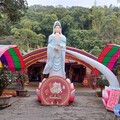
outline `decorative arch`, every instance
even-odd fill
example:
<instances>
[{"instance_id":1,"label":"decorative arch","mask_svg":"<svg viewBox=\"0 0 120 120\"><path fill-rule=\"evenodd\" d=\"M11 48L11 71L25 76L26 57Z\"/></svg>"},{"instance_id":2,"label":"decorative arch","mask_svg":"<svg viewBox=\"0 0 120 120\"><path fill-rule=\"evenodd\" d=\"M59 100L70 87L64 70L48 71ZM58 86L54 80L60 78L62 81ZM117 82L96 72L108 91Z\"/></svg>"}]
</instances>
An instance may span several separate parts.
<instances>
[{"instance_id":1,"label":"decorative arch","mask_svg":"<svg viewBox=\"0 0 120 120\"><path fill-rule=\"evenodd\" d=\"M118 56L120 56L120 45L113 44L110 44L106 45L106 46L101 53L98 58L98 62L102 63L104 65L111 70L115 67L117 60ZM96 75L97 73L98 75L101 74L97 69Z\"/></svg>"},{"instance_id":2,"label":"decorative arch","mask_svg":"<svg viewBox=\"0 0 120 120\"><path fill-rule=\"evenodd\" d=\"M18 49L17 45L0 45L0 69L3 65L7 65L11 71L23 71L25 69L25 65L23 61L23 58L19 50Z\"/></svg>"},{"instance_id":3,"label":"decorative arch","mask_svg":"<svg viewBox=\"0 0 120 120\"><path fill-rule=\"evenodd\" d=\"M30 52L24 55L23 56L23 60L26 66L26 68L27 68L33 64L40 60L44 60L47 59L47 47L43 47L43 48L38 49ZM76 61L81 64L85 66L91 70L93 71L94 69L94 67L82 60L68 53L66 53L66 59L68 59ZM69 50L79 53L80 53L97 61L97 57L85 51L75 48L67 46L66 49Z\"/></svg>"}]
</instances>

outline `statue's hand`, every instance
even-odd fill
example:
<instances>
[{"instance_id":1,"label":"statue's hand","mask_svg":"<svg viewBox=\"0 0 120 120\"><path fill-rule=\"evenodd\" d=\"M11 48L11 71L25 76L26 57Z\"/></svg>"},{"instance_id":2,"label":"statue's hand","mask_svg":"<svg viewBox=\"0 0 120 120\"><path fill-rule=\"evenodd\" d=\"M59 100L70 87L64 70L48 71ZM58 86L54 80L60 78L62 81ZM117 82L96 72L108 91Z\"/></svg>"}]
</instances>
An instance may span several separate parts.
<instances>
[{"instance_id":1,"label":"statue's hand","mask_svg":"<svg viewBox=\"0 0 120 120\"><path fill-rule=\"evenodd\" d=\"M56 45L61 48L64 47L59 44Z\"/></svg>"},{"instance_id":2,"label":"statue's hand","mask_svg":"<svg viewBox=\"0 0 120 120\"><path fill-rule=\"evenodd\" d=\"M59 50L58 47L53 48L57 51Z\"/></svg>"}]
</instances>

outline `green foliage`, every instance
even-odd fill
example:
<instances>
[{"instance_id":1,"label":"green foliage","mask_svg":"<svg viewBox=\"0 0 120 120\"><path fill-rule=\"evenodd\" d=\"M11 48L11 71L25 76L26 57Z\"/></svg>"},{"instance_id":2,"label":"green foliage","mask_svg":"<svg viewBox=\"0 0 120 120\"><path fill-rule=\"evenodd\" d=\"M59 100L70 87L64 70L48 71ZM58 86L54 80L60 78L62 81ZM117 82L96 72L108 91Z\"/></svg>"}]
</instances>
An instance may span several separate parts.
<instances>
[{"instance_id":1,"label":"green foliage","mask_svg":"<svg viewBox=\"0 0 120 120\"><path fill-rule=\"evenodd\" d=\"M0 0L0 36L5 36L10 35L11 25L12 24L14 24L18 22L19 20L20 22L20 18L23 17L27 9L27 4L26 0Z\"/></svg>"},{"instance_id":2,"label":"green foliage","mask_svg":"<svg viewBox=\"0 0 120 120\"><path fill-rule=\"evenodd\" d=\"M0 0L0 13L6 16L8 21L15 22L19 21L20 19L24 14L27 8L27 4L26 0Z\"/></svg>"},{"instance_id":3,"label":"green foliage","mask_svg":"<svg viewBox=\"0 0 120 120\"><path fill-rule=\"evenodd\" d=\"M100 32L102 23L103 22L104 14L104 10L101 6L100 8L93 7L91 8L92 14L92 28L98 30L96 31Z\"/></svg>"},{"instance_id":4,"label":"green foliage","mask_svg":"<svg viewBox=\"0 0 120 120\"><path fill-rule=\"evenodd\" d=\"M3 91L7 86L16 81L16 78L14 73L10 71L8 67L4 65L1 69L0 67L0 97L2 95Z\"/></svg>"},{"instance_id":5,"label":"green foliage","mask_svg":"<svg viewBox=\"0 0 120 120\"><path fill-rule=\"evenodd\" d=\"M34 22L35 21L39 22L39 23L43 20L44 16L44 13L42 12L35 12L32 10L31 11L29 8L27 12L23 18L24 19L28 18L30 20Z\"/></svg>"},{"instance_id":6,"label":"green foliage","mask_svg":"<svg viewBox=\"0 0 120 120\"><path fill-rule=\"evenodd\" d=\"M100 88L104 88L105 86L109 86L109 84L108 80L104 79L106 80L98 79L96 83L96 86L97 84Z\"/></svg>"},{"instance_id":7,"label":"green foliage","mask_svg":"<svg viewBox=\"0 0 120 120\"><path fill-rule=\"evenodd\" d=\"M36 21L32 22L31 21L32 28L31 26L31 30L38 34L39 34L41 30L40 23L39 23Z\"/></svg>"},{"instance_id":8,"label":"green foliage","mask_svg":"<svg viewBox=\"0 0 120 120\"><path fill-rule=\"evenodd\" d=\"M110 43L116 43L115 39L116 41L116 39L119 40L120 40L120 21L117 16L113 15L111 16L107 16L104 20L104 24L102 26L100 36L102 39L108 39L112 42ZM119 45L119 42L118 43Z\"/></svg>"},{"instance_id":9,"label":"green foliage","mask_svg":"<svg viewBox=\"0 0 120 120\"><path fill-rule=\"evenodd\" d=\"M41 12L45 14L48 13L46 14L50 13L55 10L55 7L53 6L46 6L38 5L34 5L30 7L29 6L29 10L31 10L35 12Z\"/></svg>"},{"instance_id":10,"label":"green foliage","mask_svg":"<svg viewBox=\"0 0 120 120\"><path fill-rule=\"evenodd\" d=\"M40 23L42 31L45 33L47 34L45 35L50 35L53 31L53 25L56 20L58 20L57 16L54 14L48 15L50 14L46 14L41 22L41 25Z\"/></svg>"},{"instance_id":11,"label":"green foliage","mask_svg":"<svg viewBox=\"0 0 120 120\"><path fill-rule=\"evenodd\" d=\"M8 21L9 16L6 15L8 14L1 13L0 16L0 34L5 40L6 36L8 36L12 37L12 44L17 44L21 52L23 51L28 52L37 48L47 46L48 42L48 37L53 31L53 25L56 20L60 21L62 25L62 33L66 36L67 40L67 45L81 49L82 49L95 55L95 56L99 56L100 53L106 45L107 44L120 44L120 8L118 7L113 7L111 4L110 6L86 8L77 6L69 7L64 8L64 7L60 5L56 7L52 6L32 5L34 6L30 6L26 12L24 17L22 17L20 22L14 25L10 24ZM10 7L10 2L6 5ZM26 0L22 0L20 1L24 1ZM0 40L4 40L2 39L0 38ZM26 8L27 7L25 3ZM19 11L19 6L18 9ZM2 45L1 41L0 42ZM3 43L6 44L8 43Z\"/></svg>"},{"instance_id":12,"label":"green foliage","mask_svg":"<svg viewBox=\"0 0 120 120\"><path fill-rule=\"evenodd\" d=\"M26 77L25 72L21 72L23 73L18 73L20 74L16 75L17 80L16 78L16 81L20 82L21 86L22 86L22 90L24 90Z\"/></svg>"},{"instance_id":13,"label":"green foliage","mask_svg":"<svg viewBox=\"0 0 120 120\"><path fill-rule=\"evenodd\" d=\"M60 8L55 8L54 12L52 13L56 14L56 15L59 20L63 18L67 13L68 11L66 8L62 7Z\"/></svg>"},{"instance_id":14,"label":"green foliage","mask_svg":"<svg viewBox=\"0 0 120 120\"><path fill-rule=\"evenodd\" d=\"M99 56L102 51L98 46L96 46L89 52L92 54L98 57L99 57Z\"/></svg>"},{"instance_id":15,"label":"green foliage","mask_svg":"<svg viewBox=\"0 0 120 120\"><path fill-rule=\"evenodd\" d=\"M32 25L31 27L31 21L29 20L23 20L21 23L23 24L23 28L27 29L31 29Z\"/></svg>"},{"instance_id":16,"label":"green foliage","mask_svg":"<svg viewBox=\"0 0 120 120\"><path fill-rule=\"evenodd\" d=\"M81 49L85 49L86 51L90 51L91 49L91 44L92 46L91 42L95 39L97 35L97 31L93 30L77 30L71 29L68 34L68 41L67 41L69 46L71 46Z\"/></svg>"},{"instance_id":17,"label":"green foliage","mask_svg":"<svg viewBox=\"0 0 120 120\"><path fill-rule=\"evenodd\" d=\"M25 52L29 52L29 49L33 48L36 49L40 47L43 47L44 41L45 36L42 34L37 35L36 33L29 29L21 29L13 28L11 31L13 35L14 39L13 38L12 44L14 44L18 45L19 48L22 52L24 49Z\"/></svg>"},{"instance_id":18,"label":"green foliage","mask_svg":"<svg viewBox=\"0 0 120 120\"><path fill-rule=\"evenodd\" d=\"M73 17L69 16L71 15L67 15L61 19L60 22L61 22L63 31L61 32L66 35L67 35L69 30L70 29L74 27L74 21Z\"/></svg>"}]
</instances>

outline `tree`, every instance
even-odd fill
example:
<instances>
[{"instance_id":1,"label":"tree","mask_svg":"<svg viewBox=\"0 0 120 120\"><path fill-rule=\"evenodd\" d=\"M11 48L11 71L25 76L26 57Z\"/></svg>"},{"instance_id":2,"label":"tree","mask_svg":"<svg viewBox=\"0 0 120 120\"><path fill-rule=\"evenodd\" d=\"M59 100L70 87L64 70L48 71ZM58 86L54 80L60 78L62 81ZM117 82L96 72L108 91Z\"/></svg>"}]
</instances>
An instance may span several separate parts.
<instances>
[{"instance_id":1,"label":"tree","mask_svg":"<svg viewBox=\"0 0 120 120\"><path fill-rule=\"evenodd\" d=\"M38 42L38 46L37 44L38 48L40 48L44 46L46 36L40 33L41 34L38 34L39 41Z\"/></svg>"},{"instance_id":2,"label":"tree","mask_svg":"<svg viewBox=\"0 0 120 120\"><path fill-rule=\"evenodd\" d=\"M7 34L6 29L6 28L5 24L1 21L0 22L0 36L5 35Z\"/></svg>"},{"instance_id":3,"label":"tree","mask_svg":"<svg viewBox=\"0 0 120 120\"><path fill-rule=\"evenodd\" d=\"M67 35L68 32L70 28L72 28L74 24L74 20L73 17L69 16L71 15L67 15L60 20L62 26L62 30L63 34Z\"/></svg>"},{"instance_id":4,"label":"tree","mask_svg":"<svg viewBox=\"0 0 120 120\"><path fill-rule=\"evenodd\" d=\"M86 11L81 8L74 8L76 9L72 9L74 10L70 12L71 15L74 19L74 29L83 29L81 30L86 29L92 28L90 27L91 25L90 26L91 23L91 16L89 11L88 10Z\"/></svg>"},{"instance_id":5,"label":"tree","mask_svg":"<svg viewBox=\"0 0 120 120\"><path fill-rule=\"evenodd\" d=\"M51 5L52 6L46 6L38 5L35 5L28 7L33 10L35 12L41 12L45 14L49 14L53 12L55 8L55 7Z\"/></svg>"},{"instance_id":6,"label":"tree","mask_svg":"<svg viewBox=\"0 0 120 120\"><path fill-rule=\"evenodd\" d=\"M92 42L94 41L97 35L97 31L93 30L78 30L70 29L69 34L68 32L68 37L67 44L70 46L75 47L81 49L83 49L89 52L93 47L91 47Z\"/></svg>"},{"instance_id":7,"label":"tree","mask_svg":"<svg viewBox=\"0 0 120 120\"><path fill-rule=\"evenodd\" d=\"M53 11L54 15L55 13L58 19L59 20L63 18L68 12L68 10L67 9L63 7L58 7L60 8L55 8L55 10Z\"/></svg>"},{"instance_id":8,"label":"tree","mask_svg":"<svg viewBox=\"0 0 120 120\"><path fill-rule=\"evenodd\" d=\"M69 7L64 8L64 7L59 5L58 7L50 6L34 5L29 7L28 10L24 9L14 6L18 1L24 1L25 3L25 0L18 0L14 3L9 4L11 3L9 2L14 1L16 0L0 0L0 1L4 2L8 1L7 6L11 7L10 5L12 5L11 11L12 10L19 9L15 12L13 12L14 15L20 12L24 14L25 12L25 17L21 17L21 21L16 24L11 24L10 20L6 13L1 12L1 6L0 4L0 10L1 14L0 15L0 43L2 44L6 44L10 43L11 45L11 42L7 41L4 41L7 39L7 35L12 40L12 44L17 44L21 51L23 50L28 51L33 50L37 48L47 46L48 41L48 37L53 31L53 25L56 20L60 20L62 27L62 33L66 36L67 40L67 45L81 49L83 49L86 51L91 52L94 54L95 49L100 50L104 48L106 44L111 44L109 43L116 44L120 44L120 8L110 5L110 6L86 8L77 6ZM24 4L26 7L27 9L27 4ZM99 49L95 48L99 46ZM12 23L14 22L16 21L12 21ZM17 6L19 5L18 3ZM23 11L25 10L26 12Z\"/></svg>"},{"instance_id":9,"label":"tree","mask_svg":"<svg viewBox=\"0 0 120 120\"><path fill-rule=\"evenodd\" d=\"M32 27L31 30L37 34L39 34L41 31L40 23L39 23L36 21L32 22L31 23Z\"/></svg>"},{"instance_id":10,"label":"tree","mask_svg":"<svg viewBox=\"0 0 120 120\"><path fill-rule=\"evenodd\" d=\"M26 19L21 22L23 24L23 28L30 29L31 29L32 25L31 27L31 21L30 20L26 20Z\"/></svg>"},{"instance_id":11,"label":"tree","mask_svg":"<svg viewBox=\"0 0 120 120\"><path fill-rule=\"evenodd\" d=\"M12 32L14 38L12 42L12 44L14 44L18 45L18 46L21 52L22 51L24 50L25 52L29 52L31 50L38 49L39 47L43 47L44 43L44 40L45 36L41 34L37 35L36 33L29 29L18 29L14 28L13 27Z\"/></svg>"},{"instance_id":12,"label":"tree","mask_svg":"<svg viewBox=\"0 0 120 120\"><path fill-rule=\"evenodd\" d=\"M97 46L95 46L91 51L90 53L98 57L99 57L100 54L102 50Z\"/></svg>"},{"instance_id":13,"label":"tree","mask_svg":"<svg viewBox=\"0 0 120 120\"><path fill-rule=\"evenodd\" d=\"M101 8L92 7L91 10L93 12L91 12L93 16L92 19L92 29L96 29L99 33L100 32L103 20L104 16L104 9L100 7Z\"/></svg>"},{"instance_id":14,"label":"tree","mask_svg":"<svg viewBox=\"0 0 120 120\"><path fill-rule=\"evenodd\" d=\"M22 29L22 28L26 29L30 29L34 32L38 34L42 31L41 30L40 23L39 23L36 21L31 21L27 19L25 19L20 22L11 27L11 28L15 28Z\"/></svg>"},{"instance_id":15,"label":"tree","mask_svg":"<svg viewBox=\"0 0 120 120\"><path fill-rule=\"evenodd\" d=\"M41 21L40 25L41 29L41 33L45 35L47 39L46 38L45 45L47 45L48 41L48 37L51 33L52 35L53 30L53 26L55 21L58 20L57 16L55 14L51 14L50 16L50 14L46 14L42 21Z\"/></svg>"},{"instance_id":16,"label":"tree","mask_svg":"<svg viewBox=\"0 0 120 120\"><path fill-rule=\"evenodd\" d=\"M0 15L2 18L2 15L6 15L7 16L7 20L12 22L16 22L20 20L20 19L24 14L27 8L27 1L25 0L0 0L0 11L1 15Z\"/></svg>"},{"instance_id":17,"label":"tree","mask_svg":"<svg viewBox=\"0 0 120 120\"><path fill-rule=\"evenodd\" d=\"M41 22L43 19L45 14L42 12L35 12L29 8L27 11L27 12L24 17L27 17L23 19L27 19L26 18L32 21L34 21Z\"/></svg>"},{"instance_id":18,"label":"tree","mask_svg":"<svg viewBox=\"0 0 120 120\"><path fill-rule=\"evenodd\" d=\"M101 30L100 37L103 41L105 39L109 40L109 43L114 43L119 44L120 42L119 43L120 37L120 20L117 16L113 15L111 16L109 16L105 17L104 21L104 25L103 23Z\"/></svg>"},{"instance_id":19,"label":"tree","mask_svg":"<svg viewBox=\"0 0 120 120\"><path fill-rule=\"evenodd\" d=\"M1 33L0 31L0 36L5 35L3 36L11 34L10 33L11 27L10 29L11 25L12 24L18 22L22 16L24 16L25 11L26 13L27 8L27 4L26 0L0 0L0 29Z\"/></svg>"}]
</instances>

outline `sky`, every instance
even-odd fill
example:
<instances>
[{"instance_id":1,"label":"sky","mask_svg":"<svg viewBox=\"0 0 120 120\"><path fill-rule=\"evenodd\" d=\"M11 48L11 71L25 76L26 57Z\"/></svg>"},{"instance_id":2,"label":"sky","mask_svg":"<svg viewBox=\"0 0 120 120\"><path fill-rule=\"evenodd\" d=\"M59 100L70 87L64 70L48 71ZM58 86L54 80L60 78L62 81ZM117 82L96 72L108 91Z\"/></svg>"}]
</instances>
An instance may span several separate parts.
<instances>
[{"instance_id":1,"label":"sky","mask_svg":"<svg viewBox=\"0 0 120 120\"><path fill-rule=\"evenodd\" d=\"M50 5L56 6L59 5L63 5L64 7L69 6L69 7L74 6L75 6L90 7L94 5L95 1L95 0L27 0L29 6L32 5L45 5L43 6ZM120 6L120 2L118 5L117 0L96 0L96 4L98 6L102 6L107 5L108 7L111 3L113 6Z\"/></svg>"}]
</instances>

